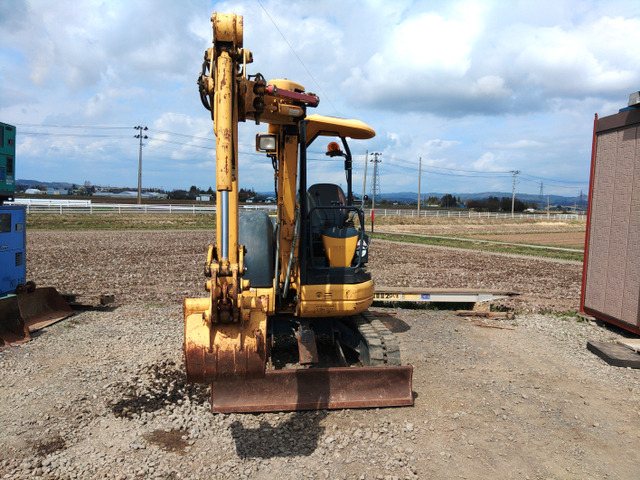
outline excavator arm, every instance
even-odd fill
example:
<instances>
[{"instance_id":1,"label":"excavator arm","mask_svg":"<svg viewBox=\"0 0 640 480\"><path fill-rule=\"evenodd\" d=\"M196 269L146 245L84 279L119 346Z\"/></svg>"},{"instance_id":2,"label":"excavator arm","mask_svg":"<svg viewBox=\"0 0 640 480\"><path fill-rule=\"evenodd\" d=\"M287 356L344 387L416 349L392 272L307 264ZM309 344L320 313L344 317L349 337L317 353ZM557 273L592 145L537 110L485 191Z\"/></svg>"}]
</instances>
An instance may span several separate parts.
<instances>
[{"instance_id":1,"label":"excavator arm","mask_svg":"<svg viewBox=\"0 0 640 480\"><path fill-rule=\"evenodd\" d=\"M306 106L316 106L319 101L317 96L300 91L301 87L291 82L283 82L289 89L267 84L260 74L248 79L245 66L252 61L252 53L243 48L243 29L242 16L214 13L211 19L213 26L213 47L206 51L201 75L198 81L202 103L211 111L216 139L216 245L210 245L205 268L205 275L211 278L206 283L209 298L184 299L186 369L188 380L203 383L218 381L260 378L264 376L266 357L266 327L268 314L273 314L275 289L252 289L248 280L242 279L245 272L244 258L245 248L238 241L239 212L238 201L238 123L251 119L257 122L267 121L275 131L283 126L292 125L306 114ZM287 151L287 165L294 164L297 153L297 139L289 136L283 149ZM293 185L282 189L295 199L295 170L294 166ZM282 251L287 251L286 238L282 244Z\"/></svg>"}]
</instances>

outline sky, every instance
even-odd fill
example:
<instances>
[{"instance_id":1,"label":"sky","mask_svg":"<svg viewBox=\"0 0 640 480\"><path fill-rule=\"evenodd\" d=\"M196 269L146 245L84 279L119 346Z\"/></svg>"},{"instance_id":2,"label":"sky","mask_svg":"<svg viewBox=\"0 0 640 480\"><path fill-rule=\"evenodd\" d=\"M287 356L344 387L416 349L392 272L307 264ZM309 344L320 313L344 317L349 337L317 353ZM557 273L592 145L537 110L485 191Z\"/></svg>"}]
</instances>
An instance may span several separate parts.
<instances>
[{"instance_id":1,"label":"sky","mask_svg":"<svg viewBox=\"0 0 640 480\"><path fill-rule=\"evenodd\" d=\"M139 147L134 126L146 126L142 158L142 187L168 190L215 187L215 155L212 118L201 104L196 83L205 51L212 43L211 12L244 15L244 48L253 51L254 62L248 66L249 73L296 81L320 97L320 105L308 112L362 120L376 129L375 139L350 142L354 160L354 193L361 193L366 159L368 164L366 193L370 194L373 167L371 152L380 153L378 167L380 192L417 192L419 179L421 192L466 193L495 191L510 192L516 174L516 192L576 196L588 189L594 114L608 116L627 106L629 94L640 89L640 3L636 0L417 1L255 0L216 2L202 0L71 1L6 0L0 3L0 121L17 126L16 178L137 188ZM268 125L240 124L240 186L262 192L274 191L271 160L255 152L255 133L267 131ZM346 185L341 163L325 156L322 144L313 145L309 165L310 182L331 182Z\"/></svg>"}]
</instances>

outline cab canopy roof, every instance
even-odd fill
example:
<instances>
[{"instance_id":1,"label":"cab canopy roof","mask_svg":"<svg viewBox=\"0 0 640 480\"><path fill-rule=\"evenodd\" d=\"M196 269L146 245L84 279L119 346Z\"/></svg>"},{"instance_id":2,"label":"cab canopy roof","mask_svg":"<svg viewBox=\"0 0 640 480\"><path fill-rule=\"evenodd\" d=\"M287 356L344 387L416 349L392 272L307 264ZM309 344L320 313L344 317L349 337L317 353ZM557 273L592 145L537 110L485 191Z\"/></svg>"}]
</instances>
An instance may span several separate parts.
<instances>
[{"instance_id":1,"label":"cab canopy roof","mask_svg":"<svg viewBox=\"0 0 640 480\"><path fill-rule=\"evenodd\" d=\"M335 136L356 139L368 139L375 136L375 132L372 127L359 120L351 119L344 119L336 117L325 116L314 114L306 117L307 125L306 129L307 139L307 146L318 136Z\"/></svg>"}]
</instances>

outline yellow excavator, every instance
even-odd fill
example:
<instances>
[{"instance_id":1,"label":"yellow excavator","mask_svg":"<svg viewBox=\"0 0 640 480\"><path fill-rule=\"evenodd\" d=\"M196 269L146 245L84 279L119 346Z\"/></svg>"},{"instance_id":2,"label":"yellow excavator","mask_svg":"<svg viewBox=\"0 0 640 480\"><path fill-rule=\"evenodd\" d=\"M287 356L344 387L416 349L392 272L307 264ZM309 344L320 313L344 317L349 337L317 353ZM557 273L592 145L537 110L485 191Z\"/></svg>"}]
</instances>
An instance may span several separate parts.
<instances>
[{"instance_id":1,"label":"yellow excavator","mask_svg":"<svg viewBox=\"0 0 640 480\"><path fill-rule=\"evenodd\" d=\"M247 75L247 65L253 61L251 52L243 48L243 19L239 15L214 13L211 19L213 24L213 47L207 49L198 83L202 104L211 111L216 139L216 243L209 246L204 272L208 297L184 299L185 342L184 347L187 380L212 385L212 408L214 412L255 412L413 405L412 366L402 365L397 340L377 315L367 310L374 300L374 284L367 269L369 237L365 233L363 211L354 204L352 185L352 156L346 139L371 139L376 132L362 121L307 114L308 109L318 106L319 98L294 82L280 79L267 82L261 74ZM256 135L256 149L270 158L276 174L277 218L257 210L240 212L238 196L239 163L238 144L238 124L247 120L268 123L268 133ZM344 159L347 193L338 185L323 183L307 184L307 153L311 145L322 137L331 139L326 155Z\"/></svg>"}]
</instances>

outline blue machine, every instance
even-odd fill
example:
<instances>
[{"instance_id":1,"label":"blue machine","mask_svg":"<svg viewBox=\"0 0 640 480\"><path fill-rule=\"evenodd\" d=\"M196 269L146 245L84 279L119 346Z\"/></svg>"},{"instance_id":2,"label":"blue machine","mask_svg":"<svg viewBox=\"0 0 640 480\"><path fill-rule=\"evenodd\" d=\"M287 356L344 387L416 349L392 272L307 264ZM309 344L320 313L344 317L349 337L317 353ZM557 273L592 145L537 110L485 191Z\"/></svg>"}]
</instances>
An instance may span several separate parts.
<instances>
[{"instance_id":1,"label":"blue machine","mask_svg":"<svg viewBox=\"0 0 640 480\"><path fill-rule=\"evenodd\" d=\"M25 207L20 206L0 206L0 297L10 294L15 293L17 286L26 284L26 251Z\"/></svg>"},{"instance_id":2,"label":"blue machine","mask_svg":"<svg viewBox=\"0 0 640 480\"><path fill-rule=\"evenodd\" d=\"M13 200L15 191L15 171L16 129L14 126L0 122L0 206L4 200Z\"/></svg>"},{"instance_id":3,"label":"blue machine","mask_svg":"<svg viewBox=\"0 0 640 480\"><path fill-rule=\"evenodd\" d=\"M21 343L31 339L30 332L44 327L73 314L73 311L59 293L53 287L37 288L34 282L26 282L26 209L22 206L7 206L2 203L14 197L15 187L15 127L0 122L0 348Z\"/></svg>"}]
</instances>

